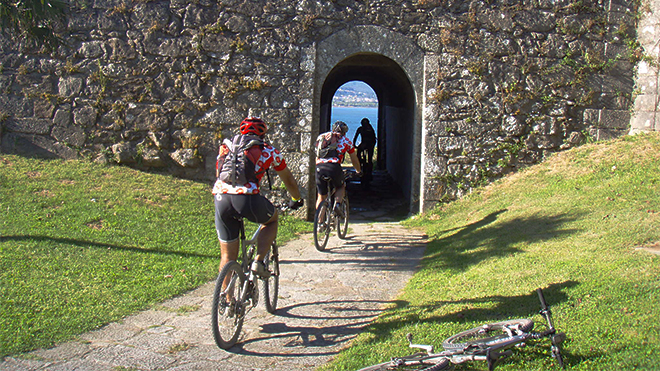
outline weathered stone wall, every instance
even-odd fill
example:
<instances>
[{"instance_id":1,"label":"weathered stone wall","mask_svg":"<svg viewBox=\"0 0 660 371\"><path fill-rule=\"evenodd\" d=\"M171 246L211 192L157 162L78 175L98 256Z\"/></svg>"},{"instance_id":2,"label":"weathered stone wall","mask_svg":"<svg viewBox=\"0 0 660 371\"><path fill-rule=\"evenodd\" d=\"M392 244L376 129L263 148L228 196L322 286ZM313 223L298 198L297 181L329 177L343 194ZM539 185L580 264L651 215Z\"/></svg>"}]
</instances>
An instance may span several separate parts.
<instances>
[{"instance_id":1,"label":"weathered stone wall","mask_svg":"<svg viewBox=\"0 0 660 371\"><path fill-rule=\"evenodd\" d=\"M660 89L659 85L660 69L660 2L654 1L647 1L640 8L640 20L638 26L638 41L644 51L642 58L637 68L634 109L630 128L632 134L647 131L660 131L660 121L657 114L660 109Z\"/></svg>"},{"instance_id":2,"label":"weathered stone wall","mask_svg":"<svg viewBox=\"0 0 660 371\"><path fill-rule=\"evenodd\" d=\"M426 118L429 124L426 140L426 199L440 199L462 194L470 190L475 184L498 177L521 166L538 162L548 153L569 148L591 140L607 139L625 134L629 127L631 101L634 83L633 69L639 58L640 51L635 40L634 4L627 2L605 2L541 1L530 2L500 2L496 7L485 2L471 5L463 11L443 14L437 21L444 26L431 36L425 36L423 45L437 45L440 52L429 68L438 70L437 87L428 92Z\"/></svg>"},{"instance_id":3,"label":"weathered stone wall","mask_svg":"<svg viewBox=\"0 0 660 371\"><path fill-rule=\"evenodd\" d=\"M333 52L316 50L317 43L350 27L372 25L405 37L423 51L424 77L410 80L415 90L425 92L416 99L422 164L410 164L421 172L420 208L429 208L439 201L457 197L474 187L518 167L539 161L548 152L565 149L591 139L609 138L628 132L634 68L641 55L635 37L636 3L624 1L522 0L483 1L443 0L322 1L304 0L256 1L251 0L181 1L82 0L72 5L76 8L69 18L67 44L51 56L0 40L0 136L2 151L70 158L83 157L147 168L166 168L183 177L212 179L218 140L234 133L240 120L247 115L260 116L271 124L270 140L285 152L287 160L308 194L315 192L309 180L312 139L320 128L311 108L318 103L317 78L314 54ZM405 60L405 49L393 53Z\"/></svg>"}]
</instances>

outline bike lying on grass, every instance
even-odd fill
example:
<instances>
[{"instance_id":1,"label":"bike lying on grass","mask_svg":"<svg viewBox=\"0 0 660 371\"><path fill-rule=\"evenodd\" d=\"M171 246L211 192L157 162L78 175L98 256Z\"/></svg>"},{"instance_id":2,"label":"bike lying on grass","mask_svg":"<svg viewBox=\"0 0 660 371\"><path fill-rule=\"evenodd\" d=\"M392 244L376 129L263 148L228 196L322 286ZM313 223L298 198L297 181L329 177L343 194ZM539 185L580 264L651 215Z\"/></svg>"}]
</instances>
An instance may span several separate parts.
<instances>
[{"instance_id":1,"label":"bike lying on grass","mask_svg":"<svg viewBox=\"0 0 660 371\"><path fill-rule=\"evenodd\" d=\"M240 216L240 249L237 261L230 261L222 268L217 278L212 303L212 326L215 342L221 349L229 349L237 342L245 317L250 310L258 305L259 301L263 302L266 310L270 313L274 313L277 306L280 273L278 247L274 240L269 252L264 259L265 268L268 273L265 278L258 277L250 268L257 252L257 239L264 226L260 224L250 240L246 239L244 220Z\"/></svg>"},{"instance_id":2,"label":"bike lying on grass","mask_svg":"<svg viewBox=\"0 0 660 371\"><path fill-rule=\"evenodd\" d=\"M540 332L533 332L534 322L528 319L517 319L487 324L457 334L446 339L442 344L444 351L434 354L433 345L412 344L412 334L408 334L409 347L421 349L426 351L403 357L394 357L390 361L360 369L360 371L409 370L419 370L432 371L449 370L456 364L471 361L487 361L489 371L494 370L496 362L512 355L511 347L520 347L525 345L527 341L548 338L551 342L551 355L557 362L560 367L564 366L561 354L561 343L567 336L563 333L557 332L552 321L550 309L546 302L541 289L536 289L541 305L540 314L547 320L547 330Z\"/></svg>"}]
</instances>

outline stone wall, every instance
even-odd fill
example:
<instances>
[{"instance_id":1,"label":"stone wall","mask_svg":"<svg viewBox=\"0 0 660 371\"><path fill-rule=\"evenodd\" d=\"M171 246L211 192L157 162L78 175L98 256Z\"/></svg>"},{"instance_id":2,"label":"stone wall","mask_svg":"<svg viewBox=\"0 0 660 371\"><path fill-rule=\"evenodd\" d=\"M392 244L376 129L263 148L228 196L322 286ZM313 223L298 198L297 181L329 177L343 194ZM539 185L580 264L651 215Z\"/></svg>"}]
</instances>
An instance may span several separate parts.
<instances>
[{"instance_id":1,"label":"stone wall","mask_svg":"<svg viewBox=\"0 0 660 371\"><path fill-rule=\"evenodd\" d=\"M638 41L644 51L643 57L637 67L636 86L635 92L636 94L631 122L631 134L647 131L656 131L660 130L660 120L656 117L660 107L659 73L660 75L660 47L659 43L660 37L660 3L656 1L650 1L643 4L640 10L641 19L638 25Z\"/></svg>"},{"instance_id":2,"label":"stone wall","mask_svg":"<svg viewBox=\"0 0 660 371\"><path fill-rule=\"evenodd\" d=\"M325 78L315 64L319 54L335 52L316 48L322 41L351 27L370 26L404 38L422 52L420 60L407 63L423 66L423 77L408 75L415 97L415 129L420 133L410 145L421 153L419 163L408 164L421 172L420 183L412 193L413 210L428 208L440 201L458 197L474 187L524 165L540 161L547 153L569 148L589 140L608 138L628 133L635 66L642 56L635 34L636 3L623 1L523 0L482 1L444 0L319 1L305 0L256 1L252 0L181 1L83 0L75 3L68 21L66 45L51 55L0 39L0 137L2 151L44 156L110 161L142 168L162 168L184 177L212 180L218 141L234 133L243 116L261 116L271 125L270 141L283 150L292 170L301 180L307 195L315 191L309 183L312 139L318 132L319 81ZM399 48L388 57L403 67L409 54Z\"/></svg>"}]
</instances>

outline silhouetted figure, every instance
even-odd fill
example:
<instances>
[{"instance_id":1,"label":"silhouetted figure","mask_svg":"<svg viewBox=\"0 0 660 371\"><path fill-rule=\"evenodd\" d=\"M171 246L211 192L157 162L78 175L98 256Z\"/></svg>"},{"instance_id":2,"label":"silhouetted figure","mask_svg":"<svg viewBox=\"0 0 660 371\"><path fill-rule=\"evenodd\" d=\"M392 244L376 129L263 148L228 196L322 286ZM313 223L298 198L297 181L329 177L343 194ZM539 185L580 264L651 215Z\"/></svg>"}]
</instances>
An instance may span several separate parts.
<instances>
[{"instance_id":1,"label":"silhouetted figure","mask_svg":"<svg viewBox=\"0 0 660 371\"><path fill-rule=\"evenodd\" d=\"M367 118L363 118L361 121L361 125L357 130L353 142L356 143L358 136L361 136L361 141L357 148L357 154L364 173L362 181L365 186L368 186L368 182L372 179L373 159L374 148L376 144L376 134L372 126Z\"/></svg>"}]
</instances>

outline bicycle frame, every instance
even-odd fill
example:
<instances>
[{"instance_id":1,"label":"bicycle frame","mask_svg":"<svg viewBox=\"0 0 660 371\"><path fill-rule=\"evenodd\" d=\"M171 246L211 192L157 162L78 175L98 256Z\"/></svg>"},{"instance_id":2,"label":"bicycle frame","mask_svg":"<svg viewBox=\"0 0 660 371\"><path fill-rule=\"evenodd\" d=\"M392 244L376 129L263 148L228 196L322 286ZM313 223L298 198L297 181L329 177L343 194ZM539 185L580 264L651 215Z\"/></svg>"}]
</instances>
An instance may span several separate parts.
<instances>
[{"instance_id":1,"label":"bicycle frame","mask_svg":"<svg viewBox=\"0 0 660 371\"><path fill-rule=\"evenodd\" d=\"M244 271L249 271L249 266L254 258L256 251L249 251L252 250L256 250L257 243L257 239L259 234L264 227L264 225L260 224L255 231L250 239L246 239L245 227L243 217L240 220L240 253L239 258L243 257L242 258L241 265ZM253 247L252 249L248 249L247 246Z\"/></svg>"}]
</instances>

